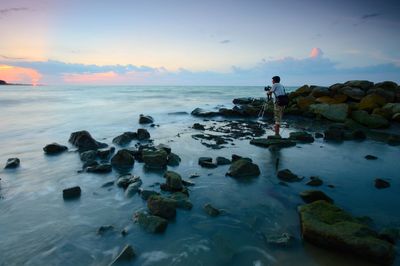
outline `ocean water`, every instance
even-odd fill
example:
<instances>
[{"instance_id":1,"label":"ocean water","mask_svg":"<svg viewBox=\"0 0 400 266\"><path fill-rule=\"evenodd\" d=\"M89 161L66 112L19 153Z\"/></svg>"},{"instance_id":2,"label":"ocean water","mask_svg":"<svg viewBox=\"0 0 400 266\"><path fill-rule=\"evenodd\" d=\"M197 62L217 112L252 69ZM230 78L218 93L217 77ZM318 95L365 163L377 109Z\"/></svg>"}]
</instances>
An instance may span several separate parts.
<instances>
[{"instance_id":1,"label":"ocean water","mask_svg":"<svg viewBox=\"0 0 400 266\"><path fill-rule=\"evenodd\" d=\"M236 141L235 145L219 150L210 150L191 137L196 131L189 127L196 122L210 125L215 122L193 117L189 114L196 106L212 110L217 106L231 107L233 97L261 97L265 95L262 87L167 87L99 86L83 87L45 86L41 87L3 86L0 90L0 166L10 157L21 158L21 166L13 170L0 169L0 265L108 265L126 243L132 245L138 254L132 264L138 265L372 265L353 257L317 247L301 240L297 207L302 202L297 193L310 188L301 182L282 187L276 177L275 160L279 156L281 169L288 168L302 176L319 175L325 182L320 189L332 197L337 205L357 216L370 216L376 229L388 226L400 226L400 180L398 162L400 148L373 141L355 142L351 141L338 144L325 143L321 138L311 143L275 152L249 145L249 140ZM192 180L196 185L190 188L190 199L194 206L190 211L178 210L176 219L170 222L165 234L155 235L144 232L131 220L135 211L146 210L146 203L137 195L127 199L123 191L115 186L103 188L103 184L118 177L118 173L102 174L78 173L82 166L77 153L67 141L71 132L86 129L98 140L112 145L112 138L126 131L136 131L140 126L137 119L141 113L154 117L157 127L144 126L150 133L155 144L168 144L182 159L180 166L168 168L179 173L186 179L194 172L201 176ZM261 175L247 182L243 182L224 176L230 166L220 166L215 169L203 169L197 163L199 156L231 156L233 153L249 157L260 166ZM142 177L143 188L157 189L153 183L163 182L162 173L148 171L137 161L131 173ZM266 244L265 236L277 234L287 231L296 238L291 248L278 248ZM56 142L69 146L70 151L57 156L46 156L42 149L46 144ZM76 185L82 187L82 195L79 200L63 201L62 189ZM207 217L202 208L206 202L225 210L225 214L215 218ZM376 177L389 179L392 187L378 191L373 184ZM101 225L113 225L116 230L101 236L95 233ZM283 136L301 126L301 123L285 128ZM380 157L375 161L368 161L363 158L367 153ZM124 237L119 233L125 227L129 234Z\"/></svg>"}]
</instances>

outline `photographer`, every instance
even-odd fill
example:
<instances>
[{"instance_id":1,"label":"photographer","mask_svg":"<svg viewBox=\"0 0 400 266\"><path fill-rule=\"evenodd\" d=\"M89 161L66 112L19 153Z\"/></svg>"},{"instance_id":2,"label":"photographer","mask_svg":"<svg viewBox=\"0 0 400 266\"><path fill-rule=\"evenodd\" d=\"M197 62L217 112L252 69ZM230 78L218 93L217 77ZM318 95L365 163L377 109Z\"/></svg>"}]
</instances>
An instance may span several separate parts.
<instances>
[{"instance_id":1,"label":"photographer","mask_svg":"<svg viewBox=\"0 0 400 266\"><path fill-rule=\"evenodd\" d=\"M285 106L288 105L289 98L287 96L283 85L280 84L280 78L279 76L275 76L273 77L272 78L272 87L269 86L265 88L266 89L268 98L269 96L270 98L273 93L275 97L274 108L274 117L275 123L274 128L275 134L276 136L280 136L279 134L280 130L280 126Z\"/></svg>"}]
</instances>

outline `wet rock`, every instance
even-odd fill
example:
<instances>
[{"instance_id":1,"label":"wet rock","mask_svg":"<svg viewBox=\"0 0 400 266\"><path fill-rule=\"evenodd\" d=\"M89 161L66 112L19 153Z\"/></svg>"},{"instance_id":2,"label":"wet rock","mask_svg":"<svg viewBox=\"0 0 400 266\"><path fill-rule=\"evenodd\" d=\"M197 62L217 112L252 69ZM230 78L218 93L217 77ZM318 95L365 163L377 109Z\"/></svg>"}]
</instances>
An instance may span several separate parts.
<instances>
[{"instance_id":1,"label":"wet rock","mask_svg":"<svg viewBox=\"0 0 400 266\"><path fill-rule=\"evenodd\" d=\"M192 209L193 205L189 200L188 195L184 193L180 192L175 192L169 197L176 202L176 207L181 209L190 210Z\"/></svg>"},{"instance_id":2,"label":"wet rock","mask_svg":"<svg viewBox=\"0 0 400 266\"><path fill-rule=\"evenodd\" d=\"M324 140L331 141L338 141L336 142L342 141L344 140L345 132L342 128L333 127L329 127L328 129L324 131Z\"/></svg>"},{"instance_id":3,"label":"wet rock","mask_svg":"<svg viewBox=\"0 0 400 266\"><path fill-rule=\"evenodd\" d=\"M387 241L393 244L395 244L400 236L400 232L398 228L383 228L379 233L379 238Z\"/></svg>"},{"instance_id":4,"label":"wet rock","mask_svg":"<svg viewBox=\"0 0 400 266\"><path fill-rule=\"evenodd\" d=\"M367 137L365 132L364 131L364 130L359 129L357 130L353 130L351 133L351 139L356 140L362 141L360 140L365 140L366 138Z\"/></svg>"},{"instance_id":5,"label":"wet rock","mask_svg":"<svg viewBox=\"0 0 400 266\"><path fill-rule=\"evenodd\" d=\"M320 200L322 200L326 201L330 203L333 203L333 200L323 192L318 190L308 190L300 193L300 197L302 198L304 202L309 203Z\"/></svg>"},{"instance_id":6,"label":"wet rock","mask_svg":"<svg viewBox=\"0 0 400 266\"><path fill-rule=\"evenodd\" d=\"M353 81L348 81L343 84L350 87L354 87L363 89L365 91L373 87L374 85L374 83L366 80L351 80Z\"/></svg>"},{"instance_id":7,"label":"wet rock","mask_svg":"<svg viewBox=\"0 0 400 266\"><path fill-rule=\"evenodd\" d=\"M270 147L283 148L292 147L296 145L296 142L293 141L288 139L283 138L277 139L255 138L257 139L252 139L250 142L250 144L257 146L269 148Z\"/></svg>"},{"instance_id":8,"label":"wet rock","mask_svg":"<svg viewBox=\"0 0 400 266\"><path fill-rule=\"evenodd\" d=\"M201 124L197 123L194 123L192 127L193 129L200 130L205 130L205 126Z\"/></svg>"},{"instance_id":9,"label":"wet rock","mask_svg":"<svg viewBox=\"0 0 400 266\"><path fill-rule=\"evenodd\" d=\"M168 155L170 154L172 150L171 147L165 144L160 144L155 147L155 148L159 150L161 150L161 149L165 151L165 153L166 151Z\"/></svg>"},{"instance_id":10,"label":"wet rock","mask_svg":"<svg viewBox=\"0 0 400 266\"><path fill-rule=\"evenodd\" d=\"M388 103L386 104L385 104L382 108L386 110L389 110L392 114L396 113L400 113L400 103Z\"/></svg>"},{"instance_id":11,"label":"wet rock","mask_svg":"<svg viewBox=\"0 0 400 266\"><path fill-rule=\"evenodd\" d=\"M400 123L400 113L397 113L393 115L391 119L392 119L392 121L399 123Z\"/></svg>"},{"instance_id":12,"label":"wet rock","mask_svg":"<svg viewBox=\"0 0 400 266\"><path fill-rule=\"evenodd\" d=\"M80 157L81 161L86 162L91 162L96 160L97 156L97 151L95 150L90 150L88 151L87 151L80 153Z\"/></svg>"},{"instance_id":13,"label":"wet rock","mask_svg":"<svg viewBox=\"0 0 400 266\"><path fill-rule=\"evenodd\" d=\"M234 162L244 157L241 156L236 154L235 155L234 153L231 157L231 161Z\"/></svg>"},{"instance_id":14,"label":"wet rock","mask_svg":"<svg viewBox=\"0 0 400 266\"><path fill-rule=\"evenodd\" d=\"M296 141L298 141L304 143L310 143L314 142L314 137L312 137L312 135L306 132L302 131L300 132L290 132L289 137L289 139Z\"/></svg>"},{"instance_id":15,"label":"wet rock","mask_svg":"<svg viewBox=\"0 0 400 266\"><path fill-rule=\"evenodd\" d=\"M74 186L76 187L67 188L63 190L63 197L65 200L70 199L72 199L77 198L81 196L81 188L78 186Z\"/></svg>"},{"instance_id":16,"label":"wet rock","mask_svg":"<svg viewBox=\"0 0 400 266\"><path fill-rule=\"evenodd\" d=\"M58 144L59 143L52 143L47 145L43 148L43 150L44 152L49 155L54 155L59 154L63 152L68 150L68 148L66 146Z\"/></svg>"},{"instance_id":17,"label":"wet rock","mask_svg":"<svg viewBox=\"0 0 400 266\"><path fill-rule=\"evenodd\" d=\"M96 161L87 161L86 163L85 161L82 167L84 170L88 168L89 167L94 167L99 165L100 164Z\"/></svg>"},{"instance_id":18,"label":"wet rock","mask_svg":"<svg viewBox=\"0 0 400 266\"><path fill-rule=\"evenodd\" d=\"M18 158L9 158L6 163L5 167L3 168L8 169L10 169L19 167L20 163L20 159Z\"/></svg>"},{"instance_id":19,"label":"wet rock","mask_svg":"<svg viewBox=\"0 0 400 266\"><path fill-rule=\"evenodd\" d=\"M140 180L140 177L138 176L134 176L130 174L128 174L119 177L116 182L117 186L122 188L125 189L131 184L136 182Z\"/></svg>"},{"instance_id":20,"label":"wet rock","mask_svg":"<svg viewBox=\"0 0 400 266\"><path fill-rule=\"evenodd\" d=\"M317 86L313 86L312 89L311 95L316 98L323 97L331 96L332 94L328 87Z\"/></svg>"},{"instance_id":21,"label":"wet rock","mask_svg":"<svg viewBox=\"0 0 400 266\"><path fill-rule=\"evenodd\" d=\"M390 183L389 182L385 180L380 178L376 178L375 181L375 187L379 189L382 189L390 187Z\"/></svg>"},{"instance_id":22,"label":"wet rock","mask_svg":"<svg viewBox=\"0 0 400 266\"><path fill-rule=\"evenodd\" d=\"M146 140L150 139L150 133L145 129L141 128L137 130L137 137L139 141Z\"/></svg>"},{"instance_id":23,"label":"wet rock","mask_svg":"<svg viewBox=\"0 0 400 266\"><path fill-rule=\"evenodd\" d=\"M167 165L170 166L178 166L180 164L181 160L181 159L178 155L174 153L170 153L168 156L167 161Z\"/></svg>"},{"instance_id":24,"label":"wet rock","mask_svg":"<svg viewBox=\"0 0 400 266\"><path fill-rule=\"evenodd\" d=\"M200 157L198 160L198 164L203 167L206 168L215 168L218 166L212 162L212 158L210 157Z\"/></svg>"},{"instance_id":25,"label":"wet rock","mask_svg":"<svg viewBox=\"0 0 400 266\"><path fill-rule=\"evenodd\" d=\"M164 175L164 176L166 179L166 184L169 188L169 189L173 191L177 191L182 190L183 186L182 184L182 180L181 176L177 173L172 171L167 171Z\"/></svg>"},{"instance_id":26,"label":"wet rock","mask_svg":"<svg viewBox=\"0 0 400 266\"><path fill-rule=\"evenodd\" d=\"M398 84L394 82L390 81L386 81L378 83L375 84L375 88L381 88L385 90L394 91L396 91L398 86Z\"/></svg>"},{"instance_id":27,"label":"wet rock","mask_svg":"<svg viewBox=\"0 0 400 266\"><path fill-rule=\"evenodd\" d=\"M136 220L141 228L142 228L146 231L152 233L163 233L166 229L168 225L168 221L165 219L158 216L150 215L147 214L143 212L139 212L134 216L136 216Z\"/></svg>"},{"instance_id":28,"label":"wet rock","mask_svg":"<svg viewBox=\"0 0 400 266\"><path fill-rule=\"evenodd\" d=\"M382 264L389 265L393 262L395 254L393 245L386 241L379 239L377 233L367 226L363 224L346 212L336 206L325 201L315 201L315 202L297 207L300 214L302 236L305 240L322 247L349 252L358 255L362 258Z\"/></svg>"},{"instance_id":29,"label":"wet rock","mask_svg":"<svg viewBox=\"0 0 400 266\"><path fill-rule=\"evenodd\" d=\"M97 151L97 156L102 160L107 160L113 155L115 151L115 147L111 147L107 149L101 149Z\"/></svg>"},{"instance_id":30,"label":"wet rock","mask_svg":"<svg viewBox=\"0 0 400 266\"><path fill-rule=\"evenodd\" d=\"M221 211L214 207L209 203L208 203L204 205L203 209L209 216L214 217L215 217L221 214Z\"/></svg>"},{"instance_id":31,"label":"wet rock","mask_svg":"<svg viewBox=\"0 0 400 266\"><path fill-rule=\"evenodd\" d=\"M191 115L199 117L210 117L219 115L219 113L217 112L207 111L201 108L198 108L194 109L191 113Z\"/></svg>"},{"instance_id":32,"label":"wet rock","mask_svg":"<svg viewBox=\"0 0 400 266\"><path fill-rule=\"evenodd\" d=\"M133 196L138 192L139 192L139 189L142 184L142 180L139 178L129 184L125 191L125 196L129 198Z\"/></svg>"},{"instance_id":33,"label":"wet rock","mask_svg":"<svg viewBox=\"0 0 400 266\"><path fill-rule=\"evenodd\" d=\"M84 131L79 131L71 133L69 140L70 144L71 143L75 146L81 151L92 150L94 150L107 147L107 144L96 141L90 134L88 131L82 130Z\"/></svg>"},{"instance_id":34,"label":"wet rock","mask_svg":"<svg viewBox=\"0 0 400 266\"><path fill-rule=\"evenodd\" d=\"M266 236L266 240L268 245L279 247L288 247L292 245L294 241L294 237L288 233L287 232L283 232L285 233L274 235L270 235Z\"/></svg>"},{"instance_id":35,"label":"wet rock","mask_svg":"<svg viewBox=\"0 0 400 266\"><path fill-rule=\"evenodd\" d=\"M175 217L176 215L176 201L175 201L171 199L160 196L153 195L148 198L147 202L147 206L151 214L167 219L171 219Z\"/></svg>"},{"instance_id":36,"label":"wet rock","mask_svg":"<svg viewBox=\"0 0 400 266\"><path fill-rule=\"evenodd\" d=\"M390 135L387 139L387 144L391 146L399 146L400 144L400 136L396 135Z\"/></svg>"},{"instance_id":37,"label":"wet rock","mask_svg":"<svg viewBox=\"0 0 400 266\"><path fill-rule=\"evenodd\" d=\"M316 114L322 115L324 117L329 120L339 122L344 122L346 119L348 115L349 111L349 107L346 103L342 103L340 104L314 104L310 105L310 111Z\"/></svg>"},{"instance_id":38,"label":"wet rock","mask_svg":"<svg viewBox=\"0 0 400 266\"><path fill-rule=\"evenodd\" d=\"M128 145L131 141L138 138L138 134L135 132L124 132L124 133L116 137L112 140L112 142L120 146L124 146Z\"/></svg>"},{"instance_id":39,"label":"wet rock","mask_svg":"<svg viewBox=\"0 0 400 266\"><path fill-rule=\"evenodd\" d=\"M365 111L362 110L352 111L352 119L361 124L366 126L370 128L385 128L389 126L390 125L387 119L379 115L373 114L369 114Z\"/></svg>"},{"instance_id":40,"label":"wet rock","mask_svg":"<svg viewBox=\"0 0 400 266\"><path fill-rule=\"evenodd\" d=\"M90 166L86 168L86 171L90 173L108 173L112 171L112 167L111 164L97 164L99 165Z\"/></svg>"},{"instance_id":41,"label":"wet rock","mask_svg":"<svg viewBox=\"0 0 400 266\"><path fill-rule=\"evenodd\" d=\"M303 97L299 96L301 97L296 98L297 105L301 110L305 110L309 108L309 106L315 103L315 97L314 97L310 95L309 96Z\"/></svg>"},{"instance_id":42,"label":"wet rock","mask_svg":"<svg viewBox=\"0 0 400 266\"><path fill-rule=\"evenodd\" d=\"M260 171L258 165L255 164L246 159L241 158L232 163L227 174L228 175L237 178L243 178L256 177L260 175Z\"/></svg>"},{"instance_id":43,"label":"wet rock","mask_svg":"<svg viewBox=\"0 0 400 266\"><path fill-rule=\"evenodd\" d=\"M159 193L155 191L151 190L143 190L139 189L139 193L142 199L143 199L147 201L150 196L155 195L159 195Z\"/></svg>"},{"instance_id":44,"label":"wet rock","mask_svg":"<svg viewBox=\"0 0 400 266\"><path fill-rule=\"evenodd\" d=\"M104 226L100 226L97 231L98 236L99 235L103 235L108 232L114 230L114 226L110 225L102 225Z\"/></svg>"},{"instance_id":45,"label":"wet rock","mask_svg":"<svg viewBox=\"0 0 400 266\"><path fill-rule=\"evenodd\" d=\"M200 175L195 173L193 174L192 174L188 177L192 179L195 178L200 177Z\"/></svg>"},{"instance_id":46,"label":"wet rock","mask_svg":"<svg viewBox=\"0 0 400 266\"><path fill-rule=\"evenodd\" d=\"M224 157L220 157L220 156L216 158L216 161L217 165L226 165L231 164L231 161L228 159Z\"/></svg>"},{"instance_id":47,"label":"wet rock","mask_svg":"<svg viewBox=\"0 0 400 266\"><path fill-rule=\"evenodd\" d=\"M358 109L361 110L371 111L376 108L380 107L386 104L386 102L385 98L380 95L376 94L369 94L361 99L360 103L358 105Z\"/></svg>"},{"instance_id":48,"label":"wet rock","mask_svg":"<svg viewBox=\"0 0 400 266\"><path fill-rule=\"evenodd\" d=\"M153 117L149 116L146 116L142 114L140 114L139 119L139 124L149 124L154 123L154 121Z\"/></svg>"},{"instance_id":49,"label":"wet rock","mask_svg":"<svg viewBox=\"0 0 400 266\"><path fill-rule=\"evenodd\" d=\"M311 186L320 186L324 183L323 182L318 176L311 176L310 179L311 180L307 182L306 185Z\"/></svg>"},{"instance_id":50,"label":"wet rock","mask_svg":"<svg viewBox=\"0 0 400 266\"><path fill-rule=\"evenodd\" d=\"M290 98L292 98L292 99L299 96L306 96L310 94L312 90L308 85L303 85L303 86L299 88L295 91L290 93Z\"/></svg>"},{"instance_id":51,"label":"wet rock","mask_svg":"<svg viewBox=\"0 0 400 266\"><path fill-rule=\"evenodd\" d=\"M322 133L316 132L314 135L315 138L323 138L324 136Z\"/></svg>"},{"instance_id":52,"label":"wet rock","mask_svg":"<svg viewBox=\"0 0 400 266\"><path fill-rule=\"evenodd\" d=\"M166 151L164 150L143 150L142 153L142 157L146 167L152 169L164 169L167 165L168 155Z\"/></svg>"},{"instance_id":53,"label":"wet rock","mask_svg":"<svg viewBox=\"0 0 400 266\"><path fill-rule=\"evenodd\" d=\"M100 187L104 188L108 187L113 186L115 182L114 181L110 181L105 183Z\"/></svg>"},{"instance_id":54,"label":"wet rock","mask_svg":"<svg viewBox=\"0 0 400 266\"><path fill-rule=\"evenodd\" d=\"M304 178L301 178L295 174L293 173L288 169L286 169L278 171L277 175L280 180L287 182L295 182L300 181Z\"/></svg>"},{"instance_id":55,"label":"wet rock","mask_svg":"<svg viewBox=\"0 0 400 266\"><path fill-rule=\"evenodd\" d=\"M123 150L119 150L111 159L111 164L114 168L121 169L131 169L134 165L134 163L135 159L130 150L125 149L121 149Z\"/></svg>"},{"instance_id":56,"label":"wet rock","mask_svg":"<svg viewBox=\"0 0 400 266\"><path fill-rule=\"evenodd\" d=\"M354 87L350 87L348 86L341 89L341 93L347 96L352 99L357 100L361 100L365 95L365 91L359 88Z\"/></svg>"},{"instance_id":57,"label":"wet rock","mask_svg":"<svg viewBox=\"0 0 400 266\"><path fill-rule=\"evenodd\" d=\"M247 104L251 104L254 100L254 98L246 97L242 97L244 98L237 98L233 99L233 104L238 104L242 105Z\"/></svg>"},{"instance_id":58,"label":"wet rock","mask_svg":"<svg viewBox=\"0 0 400 266\"><path fill-rule=\"evenodd\" d=\"M366 155L364 158L368 160L376 160L379 158L373 155Z\"/></svg>"},{"instance_id":59,"label":"wet rock","mask_svg":"<svg viewBox=\"0 0 400 266\"><path fill-rule=\"evenodd\" d=\"M195 184L195 183L185 180L182 179L182 184L187 187L190 186L194 186Z\"/></svg>"},{"instance_id":60,"label":"wet rock","mask_svg":"<svg viewBox=\"0 0 400 266\"><path fill-rule=\"evenodd\" d=\"M130 245L126 245L123 249L117 256L110 265L116 265L120 263L127 262L133 259L136 255L134 250Z\"/></svg>"}]
</instances>

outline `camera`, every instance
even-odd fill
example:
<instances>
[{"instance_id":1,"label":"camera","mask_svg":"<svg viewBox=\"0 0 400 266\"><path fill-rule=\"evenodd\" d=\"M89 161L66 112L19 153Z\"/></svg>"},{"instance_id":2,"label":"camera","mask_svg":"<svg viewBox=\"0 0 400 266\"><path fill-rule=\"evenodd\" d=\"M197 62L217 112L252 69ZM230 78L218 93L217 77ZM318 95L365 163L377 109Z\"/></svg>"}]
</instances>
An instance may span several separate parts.
<instances>
[{"instance_id":1,"label":"camera","mask_svg":"<svg viewBox=\"0 0 400 266\"><path fill-rule=\"evenodd\" d=\"M271 88L271 86L266 86L268 87L264 87L265 92L266 91L269 91Z\"/></svg>"}]
</instances>

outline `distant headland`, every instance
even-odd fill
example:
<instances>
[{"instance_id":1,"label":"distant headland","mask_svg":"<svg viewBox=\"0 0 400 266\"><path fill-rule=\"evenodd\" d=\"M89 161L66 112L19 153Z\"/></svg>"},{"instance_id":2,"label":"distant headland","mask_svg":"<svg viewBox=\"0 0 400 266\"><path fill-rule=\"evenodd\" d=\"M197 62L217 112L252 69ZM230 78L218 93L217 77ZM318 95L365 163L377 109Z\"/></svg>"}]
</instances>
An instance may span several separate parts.
<instances>
[{"instance_id":1,"label":"distant headland","mask_svg":"<svg viewBox=\"0 0 400 266\"><path fill-rule=\"evenodd\" d=\"M0 85L7 85L22 86L32 86L32 84L28 84L16 83L9 83L3 80L0 80Z\"/></svg>"}]
</instances>

